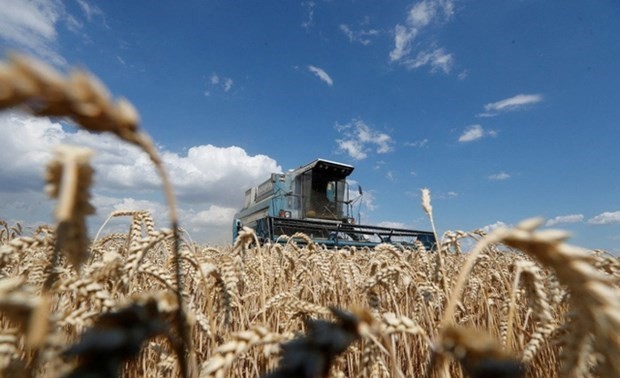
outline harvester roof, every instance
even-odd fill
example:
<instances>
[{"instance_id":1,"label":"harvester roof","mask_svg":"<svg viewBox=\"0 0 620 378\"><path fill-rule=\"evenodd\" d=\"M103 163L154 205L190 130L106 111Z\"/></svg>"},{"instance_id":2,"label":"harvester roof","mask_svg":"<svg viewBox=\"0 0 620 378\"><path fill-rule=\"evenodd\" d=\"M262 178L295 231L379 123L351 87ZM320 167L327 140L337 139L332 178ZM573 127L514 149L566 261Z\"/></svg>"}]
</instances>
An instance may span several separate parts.
<instances>
[{"instance_id":1,"label":"harvester roof","mask_svg":"<svg viewBox=\"0 0 620 378\"><path fill-rule=\"evenodd\" d=\"M337 179L342 179L350 175L354 168L354 167L350 165L327 160L323 159L317 159L312 162L301 167L295 170L295 174L301 174L310 171L317 171L325 173L329 173L329 175Z\"/></svg>"}]
</instances>

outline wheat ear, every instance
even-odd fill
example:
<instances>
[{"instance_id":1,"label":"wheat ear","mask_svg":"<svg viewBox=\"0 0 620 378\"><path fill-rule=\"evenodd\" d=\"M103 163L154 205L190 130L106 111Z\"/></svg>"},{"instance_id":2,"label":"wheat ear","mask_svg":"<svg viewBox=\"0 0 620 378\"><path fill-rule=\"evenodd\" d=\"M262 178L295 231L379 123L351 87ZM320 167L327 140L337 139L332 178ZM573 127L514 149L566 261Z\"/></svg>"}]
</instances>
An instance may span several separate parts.
<instances>
[{"instance_id":1,"label":"wheat ear","mask_svg":"<svg viewBox=\"0 0 620 378\"><path fill-rule=\"evenodd\" d=\"M190 349L190 339L183 312L182 297L183 285L178 254L179 246L179 226L176 202L168 175L153 143L147 134L138 129L139 115L131 103L124 99L112 99L104 85L95 77L84 71L74 70L68 77L64 77L47 64L33 58L13 53L9 55L8 63L0 63L0 109L21 105L32 114L43 116L69 117L81 127L92 132L107 132L117 135L120 139L140 147L149 157L162 180L163 188L169 208L169 214L174 240L173 253L175 257L175 274L177 283L178 315L177 327L186 349ZM182 361L182 376L188 377L187 361Z\"/></svg>"},{"instance_id":2,"label":"wheat ear","mask_svg":"<svg viewBox=\"0 0 620 378\"><path fill-rule=\"evenodd\" d=\"M520 279L527 291L529 301L533 310L534 317L537 321L536 329L524 349L523 354L523 362L530 363L543 342L545 337L553 331L553 317L547 294L544 288L542 278L542 272L534 263L527 261L518 261L515 279L515 284ZM511 326L512 322L509 319L508 337L510 338L512 334ZM511 313L514 306L512 302L514 294L511 294ZM513 291L517 288L513 286Z\"/></svg>"},{"instance_id":3,"label":"wheat ear","mask_svg":"<svg viewBox=\"0 0 620 378\"><path fill-rule=\"evenodd\" d=\"M442 248L441 241L438 237L434 221L433 212L431 202L431 196L429 188L422 188L421 191L422 202L422 206L426 214L428 215L437 245L435 246L436 250L436 272L441 283L443 291L447 294L449 293L446 280L443 256L442 255Z\"/></svg>"},{"instance_id":4,"label":"wheat ear","mask_svg":"<svg viewBox=\"0 0 620 378\"><path fill-rule=\"evenodd\" d=\"M603 357L599 370L601 376L620 376L620 333L620 292L617 288L612 277L601 272L595 268L595 256L582 249L563 243L568 237L567 232L556 230L549 230L537 231L536 229L542 222L541 218L524 221L511 230L499 229L494 232L504 244L521 250L537 260L544 265L554 269L559 281L571 290L571 303L585 324L589 324L594 339L592 348Z\"/></svg>"},{"instance_id":5,"label":"wheat ear","mask_svg":"<svg viewBox=\"0 0 620 378\"><path fill-rule=\"evenodd\" d=\"M90 195L89 191L92 180L93 170L90 165L89 160L93 153L90 149L71 146L60 146L56 151L54 159L49 163L47 171L47 185L46 190L51 197L59 199L54 213L58 224L56 239L55 256L59 250L63 250L74 267L78 271L83 262L88 258L88 235L86 223L86 216L94 213L95 209L90 203Z\"/></svg>"},{"instance_id":6,"label":"wheat ear","mask_svg":"<svg viewBox=\"0 0 620 378\"><path fill-rule=\"evenodd\" d=\"M230 367L237 357L251 349L253 346L272 344L277 344L290 339L290 336L285 336L275 333L269 332L265 327L255 327L249 330L233 334L234 339L218 347L213 355L208 360L203 363L200 373L200 378L214 377L219 378L223 378Z\"/></svg>"}]
</instances>

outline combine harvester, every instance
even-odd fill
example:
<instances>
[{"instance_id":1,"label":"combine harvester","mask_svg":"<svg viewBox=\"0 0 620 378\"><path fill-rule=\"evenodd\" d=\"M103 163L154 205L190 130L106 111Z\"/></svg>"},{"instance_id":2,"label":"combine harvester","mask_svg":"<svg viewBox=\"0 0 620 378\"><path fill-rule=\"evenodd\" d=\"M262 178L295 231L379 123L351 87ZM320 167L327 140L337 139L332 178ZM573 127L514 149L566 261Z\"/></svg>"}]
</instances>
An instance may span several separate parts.
<instances>
[{"instance_id":1,"label":"combine harvester","mask_svg":"<svg viewBox=\"0 0 620 378\"><path fill-rule=\"evenodd\" d=\"M419 241L429 250L434 248L436 241L433 232L364 225L359 224L359 206L358 210L358 223L353 216L353 205L363 197L362 189L358 187L358 195L354 200L349 199L349 186L346 180L353 170L353 166L322 159L318 159L310 163L287 173L272 173L268 179L259 185L248 189L245 194L245 206L235 216L233 224L233 241L236 240L239 231L244 226L254 229L261 243L270 242L283 242L288 239L280 236L292 237L295 233L304 233L317 243L333 248L345 246L372 247L380 243L388 243L410 247L414 246L415 241Z\"/></svg>"}]
</instances>

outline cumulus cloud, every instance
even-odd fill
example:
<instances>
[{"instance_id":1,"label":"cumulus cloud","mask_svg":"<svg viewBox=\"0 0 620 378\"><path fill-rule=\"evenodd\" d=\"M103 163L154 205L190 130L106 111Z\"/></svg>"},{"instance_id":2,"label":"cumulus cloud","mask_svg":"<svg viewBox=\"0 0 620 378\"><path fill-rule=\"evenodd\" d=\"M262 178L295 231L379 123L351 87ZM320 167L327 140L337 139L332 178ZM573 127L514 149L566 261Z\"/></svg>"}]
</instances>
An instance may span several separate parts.
<instances>
[{"instance_id":1,"label":"cumulus cloud","mask_svg":"<svg viewBox=\"0 0 620 378\"><path fill-rule=\"evenodd\" d=\"M431 72L439 70L449 74L453 64L453 56L441 48L436 47L423 49L412 58L410 56L413 50L412 45L414 41L422 32L425 29L432 25L447 21L452 18L454 11L454 0L424 0L418 2L411 6L408 12L405 25L397 24L394 29L394 47L390 52L389 56L391 62L399 62L409 69L416 69L427 65L431 65Z\"/></svg>"},{"instance_id":2,"label":"cumulus cloud","mask_svg":"<svg viewBox=\"0 0 620 378\"><path fill-rule=\"evenodd\" d=\"M604 212L593 217L588 220L589 224L599 225L614 224L620 223L620 211L615 211L613 212Z\"/></svg>"},{"instance_id":3,"label":"cumulus cloud","mask_svg":"<svg viewBox=\"0 0 620 378\"><path fill-rule=\"evenodd\" d=\"M489 181L499 181L506 180L512 177L511 176L511 175L505 172L499 172L501 173L492 174L487 177Z\"/></svg>"},{"instance_id":4,"label":"cumulus cloud","mask_svg":"<svg viewBox=\"0 0 620 378\"><path fill-rule=\"evenodd\" d=\"M217 205L210 205L207 209L196 211L192 209L188 211L183 211L181 214L181 218L187 220L183 222L190 231L199 232L206 227L222 226L227 227L231 225L231 221L235 213L239 209L219 206Z\"/></svg>"},{"instance_id":5,"label":"cumulus cloud","mask_svg":"<svg viewBox=\"0 0 620 378\"><path fill-rule=\"evenodd\" d=\"M0 132L2 136L0 140L0 161L4 162L0 166L0 187L5 191L12 190L41 188L43 182L44 164L51 159L53 147L59 144L64 139L64 133L60 124L53 123L46 119L38 119L14 113L0 113Z\"/></svg>"},{"instance_id":6,"label":"cumulus cloud","mask_svg":"<svg viewBox=\"0 0 620 378\"><path fill-rule=\"evenodd\" d=\"M0 117L0 158L4 162L0 167L0 193L3 199L10 197L15 205L3 214L19 213L21 217L36 220L48 218L49 210L36 207L44 198L31 194L42 191L44 167L49 160L54 147L60 144L72 144L92 148L96 153L92 160L95 172L94 196L97 202L99 217L106 217L110 211L125 209L147 209L165 217L165 204L151 197L159 195L161 183L148 158L136 147L120 142L112 136L91 134L80 130L65 129L62 125L43 118L35 118L17 113L2 113ZM228 226L222 228L225 223L232 224L232 214L242 206L244 190L262 181L273 172L281 172L281 167L271 158L265 155L248 155L245 150L237 146L221 147L210 145L202 145L189 148L185 154L168 151L160 151L179 200L181 220L197 230L202 225L212 227L208 232L212 234L219 230L222 235L230 236ZM19 202L30 209L18 209Z\"/></svg>"},{"instance_id":7,"label":"cumulus cloud","mask_svg":"<svg viewBox=\"0 0 620 378\"><path fill-rule=\"evenodd\" d=\"M468 126L460 136L458 140L459 142L464 143L474 141L480 139L484 137L491 136L493 137L497 135L497 132L490 130L486 130L480 125L479 124Z\"/></svg>"},{"instance_id":8,"label":"cumulus cloud","mask_svg":"<svg viewBox=\"0 0 620 378\"><path fill-rule=\"evenodd\" d=\"M168 215L168 211L167 207L164 203L154 200L134 198L132 197L115 197L103 195L96 192L91 201L96 208L100 218L107 216L113 212L118 211L148 211L152 216L156 224L160 226L167 223Z\"/></svg>"},{"instance_id":9,"label":"cumulus cloud","mask_svg":"<svg viewBox=\"0 0 620 378\"><path fill-rule=\"evenodd\" d=\"M543 101L543 96L540 94L521 94L492 103L484 105L485 112L478 115L479 116L488 117L497 115L504 112L515 111L521 110Z\"/></svg>"},{"instance_id":10,"label":"cumulus cloud","mask_svg":"<svg viewBox=\"0 0 620 378\"><path fill-rule=\"evenodd\" d=\"M176 186L180 197L189 201L212 202L218 204L228 205L239 204L242 198L244 190L251 185L255 185L265 179L273 172L281 172L281 167L276 164L275 160L265 155L250 156L241 148L236 146L224 147L219 147L211 145L203 145L190 148L185 156L174 153L164 153L164 160L170 168L171 179Z\"/></svg>"},{"instance_id":11,"label":"cumulus cloud","mask_svg":"<svg viewBox=\"0 0 620 378\"><path fill-rule=\"evenodd\" d=\"M327 72L320 68L312 65L308 66L309 71L313 73L324 82L330 86L334 85L333 84L333 81L331 77L327 74Z\"/></svg>"},{"instance_id":12,"label":"cumulus cloud","mask_svg":"<svg viewBox=\"0 0 620 378\"><path fill-rule=\"evenodd\" d=\"M393 151L393 140L388 134L377 131L370 127L362 119L354 119L349 123L344 125L336 124L336 129L345 137L336 141L340 152L346 152L352 159L359 160L365 159L371 150L379 154L387 153Z\"/></svg>"},{"instance_id":13,"label":"cumulus cloud","mask_svg":"<svg viewBox=\"0 0 620 378\"><path fill-rule=\"evenodd\" d=\"M512 226L501 221L496 221L495 223L489 224L479 228L483 231L488 234L499 228L508 228Z\"/></svg>"},{"instance_id":14,"label":"cumulus cloud","mask_svg":"<svg viewBox=\"0 0 620 378\"><path fill-rule=\"evenodd\" d=\"M347 153L351 157L356 160L361 160L366 159L367 155L364 151L363 145L359 142L355 140L345 140L339 139L341 140L337 140L338 146L340 150Z\"/></svg>"},{"instance_id":15,"label":"cumulus cloud","mask_svg":"<svg viewBox=\"0 0 620 378\"><path fill-rule=\"evenodd\" d=\"M43 186L41 181L41 185L36 190L26 189L19 191L12 190L6 192L4 188L0 188L0 195L2 199L0 202L0 213L3 219L10 223L20 222L24 227L35 227L40 224L52 224L52 219L53 203L42 191Z\"/></svg>"},{"instance_id":16,"label":"cumulus cloud","mask_svg":"<svg viewBox=\"0 0 620 378\"><path fill-rule=\"evenodd\" d=\"M568 224L579 223L583 221L584 217L582 214L571 214L569 215L565 215L557 216L553 218L548 220L545 224L545 226L549 227L554 226L560 224Z\"/></svg>"}]
</instances>

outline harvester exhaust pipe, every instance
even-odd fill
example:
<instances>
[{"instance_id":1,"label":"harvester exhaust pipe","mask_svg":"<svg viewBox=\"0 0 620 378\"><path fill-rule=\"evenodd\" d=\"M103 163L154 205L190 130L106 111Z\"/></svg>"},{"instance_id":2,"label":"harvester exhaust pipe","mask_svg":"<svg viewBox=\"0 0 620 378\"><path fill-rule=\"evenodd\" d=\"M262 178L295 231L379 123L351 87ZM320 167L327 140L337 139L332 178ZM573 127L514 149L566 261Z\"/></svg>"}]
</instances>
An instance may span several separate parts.
<instances>
[{"instance_id":1,"label":"harvester exhaust pipe","mask_svg":"<svg viewBox=\"0 0 620 378\"><path fill-rule=\"evenodd\" d=\"M363 202L363 201L360 200L358 207L358 218L357 223L360 224L361 224L361 206ZM358 185L358 192L360 196L359 198L361 199L363 195L363 191L361 185Z\"/></svg>"}]
</instances>

